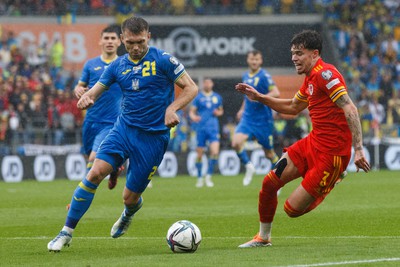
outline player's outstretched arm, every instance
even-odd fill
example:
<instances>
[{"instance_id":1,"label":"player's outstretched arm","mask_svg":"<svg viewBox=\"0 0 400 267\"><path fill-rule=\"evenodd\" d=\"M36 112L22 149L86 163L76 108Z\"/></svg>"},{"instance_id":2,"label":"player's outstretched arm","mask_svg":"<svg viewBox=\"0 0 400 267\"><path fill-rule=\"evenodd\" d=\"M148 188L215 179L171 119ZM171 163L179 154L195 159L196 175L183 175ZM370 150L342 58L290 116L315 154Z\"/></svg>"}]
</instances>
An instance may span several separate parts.
<instances>
[{"instance_id":1,"label":"player's outstretched arm","mask_svg":"<svg viewBox=\"0 0 400 267\"><path fill-rule=\"evenodd\" d=\"M182 89L182 93L167 107L165 117L165 125L170 128L175 126L180 123L179 116L175 113L184 107L192 101L196 96L198 92L197 86L190 76L185 72L175 83Z\"/></svg>"},{"instance_id":2,"label":"player's outstretched arm","mask_svg":"<svg viewBox=\"0 0 400 267\"><path fill-rule=\"evenodd\" d=\"M352 135L352 141L355 153L354 161L357 168L357 173L361 168L366 172L370 171L370 165L366 159L363 149L362 138L362 134L361 125L358 112L356 107L347 94L340 96L336 103L339 107L343 109L348 124Z\"/></svg>"},{"instance_id":3,"label":"player's outstretched arm","mask_svg":"<svg viewBox=\"0 0 400 267\"><path fill-rule=\"evenodd\" d=\"M80 109L86 109L92 106L98 97L104 92L105 88L102 84L98 83L96 83L92 88L82 95L77 104L77 107Z\"/></svg>"},{"instance_id":4,"label":"player's outstretched arm","mask_svg":"<svg viewBox=\"0 0 400 267\"><path fill-rule=\"evenodd\" d=\"M276 111L280 113L292 115L296 115L306 108L309 104L306 102L300 101L296 98L290 99L282 99L273 97L259 93L256 89L249 85L244 83L240 83L235 86L236 90L248 96L249 100L257 101L263 104L268 106Z\"/></svg>"}]
</instances>

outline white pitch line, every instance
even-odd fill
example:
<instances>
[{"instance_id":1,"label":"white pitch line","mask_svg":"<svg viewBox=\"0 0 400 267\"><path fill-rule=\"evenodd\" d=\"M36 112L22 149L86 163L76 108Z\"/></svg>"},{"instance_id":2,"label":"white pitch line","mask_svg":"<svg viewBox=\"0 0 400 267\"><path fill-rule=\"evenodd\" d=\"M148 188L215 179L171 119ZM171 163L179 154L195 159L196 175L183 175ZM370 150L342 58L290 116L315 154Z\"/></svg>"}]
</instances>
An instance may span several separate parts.
<instances>
[{"instance_id":1,"label":"white pitch line","mask_svg":"<svg viewBox=\"0 0 400 267\"><path fill-rule=\"evenodd\" d=\"M282 267L311 267L326 266L345 265L366 263L367 264L371 263L384 262L395 262L400 261L400 258L379 258L381 259L362 260L347 261L335 262L320 263L310 264L295 265L291 265L279 266Z\"/></svg>"},{"instance_id":2,"label":"white pitch line","mask_svg":"<svg viewBox=\"0 0 400 267\"><path fill-rule=\"evenodd\" d=\"M400 239L400 236L342 236L320 237L296 236L288 236L284 237L272 237L275 239ZM37 240L50 239L54 236L38 236L34 237L0 237L0 240ZM244 237L217 237L203 236L203 239L229 240L232 239L243 239L248 238L248 236ZM148 240L155 239L164 239L164 236L160 237L130 237L126 236L120 239L131 240L136 240L143 239L141 240L150 239ZM73 239L84 239L101 240L112 239L108 236L86 237L78 236Z\"/></svg>"}]
</instances>

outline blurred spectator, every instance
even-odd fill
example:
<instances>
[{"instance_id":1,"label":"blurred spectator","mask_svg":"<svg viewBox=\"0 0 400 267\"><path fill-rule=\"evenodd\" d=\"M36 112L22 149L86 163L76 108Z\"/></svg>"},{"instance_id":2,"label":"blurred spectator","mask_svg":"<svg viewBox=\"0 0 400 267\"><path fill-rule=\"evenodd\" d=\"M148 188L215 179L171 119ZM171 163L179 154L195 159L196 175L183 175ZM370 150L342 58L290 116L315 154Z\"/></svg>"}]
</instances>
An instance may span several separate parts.
<instances>
[{"instance_id":1,"label":"blurred spectator","mask_svg":"<svg viewBox=\"0 0 400 267\"><path fill-rule=\"evenodd\" d=\"M54 78L62 69L63 65L64 51L64 47L60 39L56 38L50 50L50 66L51 76Z\"/></svg>"},{"instance_id":2,"label":"blurred spectator","mask_svg":"<svg viewBox=\"0 0 400 267\"><path fill-rule=\"evenodd\" d=\"M50 95L50 96L47 97L47 126L46 128L48 129L47 136L48 143L52 145L61 145L64 137L64 133L62 128L61 127L61 120L59 112L54 102L54 97Z\"/></svg>"}]
</instances>

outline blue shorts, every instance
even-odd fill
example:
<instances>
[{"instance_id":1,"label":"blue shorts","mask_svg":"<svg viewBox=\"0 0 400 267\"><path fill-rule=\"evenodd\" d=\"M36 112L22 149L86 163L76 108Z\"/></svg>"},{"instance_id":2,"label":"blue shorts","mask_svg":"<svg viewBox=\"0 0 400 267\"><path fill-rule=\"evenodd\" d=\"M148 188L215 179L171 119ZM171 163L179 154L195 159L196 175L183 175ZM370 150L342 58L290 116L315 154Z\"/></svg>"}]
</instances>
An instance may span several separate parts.
<instances>
[{"instance_id":1,"label":"blue shorts","mask_svg":"<svg viewBox=\"0 0 400 267\"><path fill-rule=\"evenodd\" d=\"M146 188L152 177L160 164L167 149L170 136L169 131L153 132L144 131L138 128L128 126L122 121L118 119L113 128L101 144L96 156L96 158L103 160L110 164L115 171L120 166L129 158L129 166L127 170L126 187L133 192L138 193L142 193Z\"/></svg>"},{"instance_id":2,"label":"blue shorts","mask_svg":"<svg viewBox=\"0 0 400 267\"><path fill-rule=\"evenodd\" d=\"M220 140L220 136L219 129L198 129L196 132L197 142L197 146L200 147L205 147L207 141L210 143L215 142L219 142Z\"/></svg>"},{"instance_id":3,"label":"blue shorts","mask_svg":"<svg viewBox=\"0 0 400 267\"><path fill-rule=\"evenodd\" d=\"M248 135L249 140L253 139L253 138L257 139L258 143L265 149L273 149L274 145L273 138L273 121L269 122L262 125L253 126L249 124L242 120L243 121L240 121L235 130L235 133L240 133Z\"/></svg>"},{"instance_id":4,"label":"blue shorts","mask_svg":"<svg viewBox=\"0 0 400 267\"><path fill-rule=\"evenodd\" d=\"M82 153L86 155L89 155L92 151L96 153L101 143L112 128L113 127L113 123L100 123L94 122L84 121L82 128Z\"/></svg>"}]
</instances>

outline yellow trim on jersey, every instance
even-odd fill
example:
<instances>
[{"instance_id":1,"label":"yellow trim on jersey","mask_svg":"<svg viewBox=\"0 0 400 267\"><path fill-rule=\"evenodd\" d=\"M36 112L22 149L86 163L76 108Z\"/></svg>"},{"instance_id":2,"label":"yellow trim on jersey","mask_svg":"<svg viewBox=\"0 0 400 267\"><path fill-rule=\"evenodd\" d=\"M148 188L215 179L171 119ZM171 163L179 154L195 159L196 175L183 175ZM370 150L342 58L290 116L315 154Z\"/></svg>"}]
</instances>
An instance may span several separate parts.
<instances>
[{"instance_id":1,"label":"yellow trim on jersey","mask_svg":"<svg viewBox=\"0 0 400 267\"><path fill-rule=\"evenodd\" d=\"M186 70L182 72L181 75L180 75L175 79L174 83L178 80L185 74L186 74Z\"/></svg>"},{"instance_id":2,"label":"yellow trim on jersey","mask_svg":"<svg viewBox=\"0 0 400 267\"><path fill-rule=\"evenodd\" d=\"M343 95L347 94L347 91L346 91L344 86L341 86L336 89L330 94L330 99L331 97L332 102L336 102L339 97Z\"/></svg>"},{"instance_id":3,"label":"yellow trim on jersey","mask_svg":"<svg viewBox=\"0 0 400 267\"><path fill-rule=\"evenodd\" d=\"M105 88L107 88L109 87L100 82L97 82L98 84Z\"/></svg>"},{"instance_id":4,"label":"yellow trim on jersey","mask_svg":"<svg viewBox=\"0 0 400 267\"><path fill-rule=\"evenodd\" d=\"M79 183L79 187L80 187L84 190L86 191L94 194L96 191L96 189L93 189L88 187L83 184L83 182L81 182Z\"/></svg>"},{"instance_id":5,"label":"yellow trim on jersey","mask_svg":"<svg viewBox=\"0 0 400 267\"><path fill-rule=\"evenodd\" d=\"M316 66L312 69L316 72L317 72L323 69L323 66L322 65L318 65Z\"/></svg>"},{"instance_id":6,"label":"yellow trim on jersey","mask_svg":"<svg viewBox=\"0 0 400 267\"><path fill-rule=\"evenodd\" d=\"M255 72L249 72L249 77L252 78L256 75L261 71L261 68L260 68Z\"/></svg>"},{"instance_id":7,"label":"yellow trim on jersey","mask_svg":"<svg viewBox=\"0 0 400 267\"><path fill-rule=\"evenodd\" d=\"M308 102L308 101L307 97L301 94L300 91L298 91L295 96L295 98L296 98L300 101L304 102Z\"/></svg>"},{"instance_id":8,"label":"yellow trim on jersey","mask_svg":"<svg viewBox=\"0 0 400 267\"><path fill-rule=\"evenodd\" d=\"M327 188L331 188L335 182L336 182L339 177L341 173L339 173L342 165L342 158L339 156L334 156L333 162L334 170L333 175L332 173L332 178L329 185L328 184Z\"/></svg>"}]
</instances>

